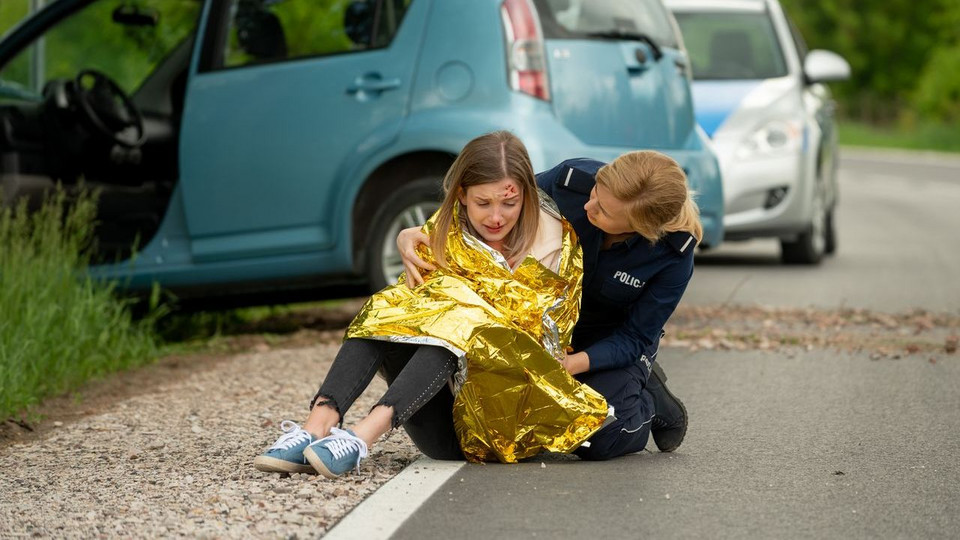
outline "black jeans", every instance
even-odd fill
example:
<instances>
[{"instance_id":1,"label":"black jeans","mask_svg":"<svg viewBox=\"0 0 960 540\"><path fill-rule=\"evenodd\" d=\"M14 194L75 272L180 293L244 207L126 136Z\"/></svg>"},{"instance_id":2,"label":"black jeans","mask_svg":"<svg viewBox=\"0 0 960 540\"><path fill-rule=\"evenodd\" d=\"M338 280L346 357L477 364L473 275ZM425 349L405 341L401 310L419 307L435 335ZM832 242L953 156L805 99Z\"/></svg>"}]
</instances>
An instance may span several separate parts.
<instances>
[{"instance_id":1,"label":"black jeans","mask_svg":"<svg viewBox=\"0 0 960 540\"><path fill-rule=\"evenodd\" d=\"M375 406L383 405L393 407L393 428L403 425L424 405L437 395L457 369L457 358L453 353L441 347L365 339L347 339L340 349L320 389L311 402L311 409L316 403L325 401L339 413L342 421L344 415L369 384L379 369L384 368L389 385L388 389Z\"/></svg>"}]
</instances>

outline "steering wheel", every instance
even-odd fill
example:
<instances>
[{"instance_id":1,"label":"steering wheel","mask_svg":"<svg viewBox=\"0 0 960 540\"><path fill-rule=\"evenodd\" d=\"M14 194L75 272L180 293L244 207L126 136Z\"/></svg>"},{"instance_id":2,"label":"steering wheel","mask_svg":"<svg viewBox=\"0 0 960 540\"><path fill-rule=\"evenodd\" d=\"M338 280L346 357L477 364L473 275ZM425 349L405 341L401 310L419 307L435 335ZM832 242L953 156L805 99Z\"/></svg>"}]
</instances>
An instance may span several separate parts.
<instances>
[{"instance_id":1,"label":"steering wheel","mask_svg":"<svg viewBox=\"0 0 960 540\"><path fill-rule=\"evenodd\" d=\"M105 74L96 70L88 69L80 72L74 80L74 88L80 108L94 128L115 143L128 148L135 148L141 146L146 138L142 116L128 95L112 80Z\"/></svg>"}]
</instances>

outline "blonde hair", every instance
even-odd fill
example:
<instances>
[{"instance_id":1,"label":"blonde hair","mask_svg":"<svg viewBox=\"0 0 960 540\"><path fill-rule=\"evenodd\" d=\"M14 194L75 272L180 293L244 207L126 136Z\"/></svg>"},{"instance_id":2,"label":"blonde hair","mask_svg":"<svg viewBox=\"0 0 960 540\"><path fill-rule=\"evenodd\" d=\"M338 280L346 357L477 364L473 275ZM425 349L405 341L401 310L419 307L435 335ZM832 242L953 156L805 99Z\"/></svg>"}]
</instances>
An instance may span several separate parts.
<instances>
[{"instance_id":1,"label":"blonde hair","mask_svg":"<svg viewBox=\"0 0 960 540\"><path fill-rule=\"evenodd\" d=\"M616 198L629 204L628 221L632 229L654 244L667 233L681 231L687 232L694 236L698 244L703 236L698 207L688 186L685 173L676 161L660 152L650 151L635 151L622 155L612 162L600 168L596 175L596 182L610 191Z\"/></svg>"},{"instance_id":2,"label":"blonde hair","mask_svg":"<svg viewBox=\"0 0 960 540\"><path fill-rule=\"evenodd\" d=\"M470 187L499 181L508 178L518 182L522 196L522 207L517 223L504 240L507 259L512 262L519 256L524 256L531 248L536 236L539 223L539 200L535 176L527 150L520 139L506 131L496 131L476 138L467 143L447 172L443 182L445 196L437 217L430 244L435 259L441 267L446 265L445 251L447 239L453 220L455 206L459 204L460 196ZM467 219L466 210L461 208L458 215L462 224L472 234L482 240Z\"/></svg>"}]
</instances>

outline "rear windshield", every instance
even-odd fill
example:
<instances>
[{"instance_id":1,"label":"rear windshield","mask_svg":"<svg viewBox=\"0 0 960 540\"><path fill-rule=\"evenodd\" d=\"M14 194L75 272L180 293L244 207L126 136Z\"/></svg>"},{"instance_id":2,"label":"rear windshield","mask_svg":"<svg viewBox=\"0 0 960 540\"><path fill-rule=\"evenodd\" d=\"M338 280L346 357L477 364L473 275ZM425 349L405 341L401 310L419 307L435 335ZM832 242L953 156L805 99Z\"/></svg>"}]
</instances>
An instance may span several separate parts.
<instances>
[{"instance_id":1,"label":"rear windshield","mask_svg":"<svg viewBox=\"0 0 960 540\"><path fill-rule=\"evenodd\" d=\"M771 21L766 13L678 12L674 14L679 24L692 65L694 80L753 79L762 79L785 76L788 70Z\"/></svg>"},{"instance_id":2,"label":"rear windshield","mask_svg":"<svg viewBox=\"0 0 960 540\"><path fill-rule=\"evenodd\" d=\"M587 34L617 32L625 32L645 34L661 46L677 48L678 44L668 13L659 0L534 0L546 39L590 39Z\"/></svg>"}]
</instances>

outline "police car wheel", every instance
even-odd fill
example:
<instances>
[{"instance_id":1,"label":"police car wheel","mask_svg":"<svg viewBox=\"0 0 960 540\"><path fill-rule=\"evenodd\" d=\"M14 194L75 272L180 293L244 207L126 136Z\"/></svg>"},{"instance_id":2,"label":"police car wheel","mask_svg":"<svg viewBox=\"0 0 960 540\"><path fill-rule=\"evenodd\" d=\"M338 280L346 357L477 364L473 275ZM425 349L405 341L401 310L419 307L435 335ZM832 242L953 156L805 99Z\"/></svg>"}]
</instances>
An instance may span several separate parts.
<instances>
[{"instance_id":1,"label":"police car wheel","mask_svg":"<svg viewBox=\"0 0 960 540\"><path fill-rule=\"evenodd\" d=\"M441 186L441 177L430 177L414 180L404 185L391 195L384 197L380 207L375 214L374 222L368 242L367 275L371 290L375 291L396 282L403 268L396 242L397 236L402 229L421 225L440 207Z\"/></svg>"},{"instance_id":2,"label":"police car wheel","mask_svg":"<svg viewBox=\"0 0 960 540\"><path fill-rule=\"evenodd\" d=\"M832 209L826 214L825 225L825 247L824 251L826 255L831 255L835 253L837 249L837 241L834 217L834 210Z\"/></svg>"},{"instance_id":3,"label":"police car wheel","mask_svg":"<svg viewBox=\"0 0 960 540\"><path fill-rule=\"evenodd\" d=\"M795 240L781 240L781 261L786 264L809 265L816 265L820 263L826 250L827 238L827 221L828 211L826 207L824 187L822 182L817 182L813 196L810 221L805 230L798 234Z\"/></svg>"},{"instance_id":4,"label":"police car wheel","mask_svg":"<svg viewBox=\"0 0 960 540\"><path fill-rule=\"evenodd\" d=\"M812 226L802 233L800 233L795 241L789 241L781 240L781 259L784 264L807 265L814 265L821 262L824 251L822 246L823 242L822 236L818 242L814 237L815 233ZM816 247L819 243L820 247Z\"/></svg>"}]
</instances>

